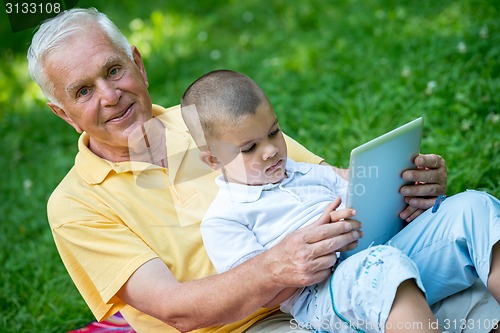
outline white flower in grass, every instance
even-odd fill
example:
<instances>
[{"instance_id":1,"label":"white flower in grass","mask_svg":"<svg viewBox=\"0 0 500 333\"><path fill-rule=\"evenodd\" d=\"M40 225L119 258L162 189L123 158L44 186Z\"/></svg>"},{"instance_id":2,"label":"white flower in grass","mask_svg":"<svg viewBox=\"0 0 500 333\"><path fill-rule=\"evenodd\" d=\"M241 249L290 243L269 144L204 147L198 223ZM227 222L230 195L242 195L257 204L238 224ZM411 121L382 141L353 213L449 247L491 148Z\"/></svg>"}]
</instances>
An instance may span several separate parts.
<instances>
[{"instance_id":1,"label":"white flower in grass","mask_svg":"<svg viewBox=\"0 0 500 333\"><path fill-rule=\"evenodd\" d=\"M461 126L462 130L466 131L470 129L472 125L472 122L471 121L467 119L463 119L461 123Z\"/></svg>"},{"instance_id":2,"label":"white flower in grass","mask_svg":"<svg viewBox=\"0 0 500 333\"><path fill-rule=\"evenodd\" d=\"M31 179L25 179L23 182L23 188L26 195L30 195L31 194L31 190L33 185L33 183Z\"/></svg>"},{"instance_id":3,"label":"white flower in grass","mask_svg":"<svg viewBox=\"0 0 500 333\"><path fill-rule=\"evenodd\" d=\"M466 53L467 51L467 47L465 42L462 41L458 43L457 48L458 52L462 54Z\"/></svg>"},{"instance_id":4,"label":"white flower in grass","mask_svg":"<svg viewBox=\"0 0 500 333\"><path fill-rule=\"evenodd\" d=\"M437 85L435 81L429 81L427 84L425 92L426 95L430 95L433 94L434 90L435 89Z\"/></svg>"},{"instance_id":5,"label":"white flower in grass","mask_svg":"<svg viewBox=\"0 0 500 333\"><path fill-rule=\"evenodd\" d=\"M498 113L492 112L488 114L487 119L489 121L493 123L494 124L498 123L500 119L500 115L496 114Z\"/></svg>"},{"instance_id":6,"label":"white flower in grass","mask_svg":"<svg viewBox=\"0 0 500 333\"><path fill-rule=\"evenodd\" d=\"M462 93L456 93L455 96L456 101L461 102L467 101L466 100L466 95L465 95Z\"/></svg>"},{"instance_id":7,"label":"white flower in grass","mask_svg":"<svg viewBox=\"0 0 500 333\"><path fill-rule=\"evenodd\" d=\"M480 38L485 39L487 39L489 37L488 34L489 32L487 27L485 26L483 26L480 31L479 34Z\"/></svg>"},{"instance_id":8,"label":"white flower in grass","mask_svg":"<svg viewBox=\"0 0 500 333\"><path fill-rule=\"evenodd\" d=\"M408 66L404 66L401 72L401 77L406 78L410 76L411 74L411 68Z\"/></svg>"}]
</instances>

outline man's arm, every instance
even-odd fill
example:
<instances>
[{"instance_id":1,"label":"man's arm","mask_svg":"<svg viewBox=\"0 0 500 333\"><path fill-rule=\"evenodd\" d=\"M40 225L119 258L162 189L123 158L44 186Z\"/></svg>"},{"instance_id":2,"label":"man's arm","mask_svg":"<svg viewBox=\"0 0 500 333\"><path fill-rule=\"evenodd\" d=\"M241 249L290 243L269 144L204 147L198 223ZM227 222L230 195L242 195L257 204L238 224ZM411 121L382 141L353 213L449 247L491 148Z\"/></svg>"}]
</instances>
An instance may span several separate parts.
<instances>
[{"instance_id":1,"label":"man's arm","mask_svg":"<svg viewBox=\"0 0 500 333\"><path fill-rule=\"evenodd\" d=\"M181 331L188 331L198 328L224 324L244 318L271 301L283 289L289 287L301 287L322 281L331 273L330 268L336 261L335 251L356 241L357 237L352 223L346 222L329 223L331 217L325 213L318 221L291 234L273 248L224 273L197 280L180 283L175 278L165 264L159 259L150 260L137 269L117 294L120 299L137 309L161 320Z\"/></svg>"}]
</instances>

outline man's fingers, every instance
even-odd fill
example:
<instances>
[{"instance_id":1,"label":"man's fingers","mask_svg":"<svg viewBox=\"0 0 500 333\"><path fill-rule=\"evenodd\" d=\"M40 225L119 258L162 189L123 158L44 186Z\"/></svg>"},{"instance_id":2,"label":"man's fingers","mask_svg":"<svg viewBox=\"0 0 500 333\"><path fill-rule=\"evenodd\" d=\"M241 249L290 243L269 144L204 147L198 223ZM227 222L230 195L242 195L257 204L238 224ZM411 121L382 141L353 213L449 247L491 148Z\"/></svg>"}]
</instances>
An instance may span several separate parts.
<instances>
[{"instance_id":1,"label":"man's fingers","mask_svg":"<svg viewBox=\"0 0 500 333\"><path fill-rule=\"evenodd\" d=\"M409 199L409 205L413 207L413 208L425 210L433 206L434 205L437 198L435 197L428 198L420 197L414 197Z\"/></svg>"},{"instance_id":2,"label":"man's fingers","mask_svg":"<svg viewBox=\"0 0 500 333\"><path fill-rule=\"evenodd\" d=\"M437 197L405 197L405 201L408 205L400 214L401 219L406 220L409 222L408 218L413 215L417 212L416 216L414 216L412 220L417 216L423 211L421 210L426 210L432 207L435 203Z\"/></svg>"},{"instance_id":3,"label":"man's fingers","mask_svg":"<svg viewBox=\"0 0 500 333\"><path fill-rule=\"evenodd\" d=\"M400 214L400 218L406 221L407 222L411 222L422 213L425 210L417 208L411 206L407 206Z\"/></svg>"},{"instance_id":4,"label":"man's fingers","mask_svg":"<svg viewBox=\"0 0 500 333\"><path fill-rule=\"evenodd\" d=\"M432 183L439 183L442 181L443 177L442 173L437 169L412 169L403 171L402 177L405 181L409 182Z\"/></svg>"},{"instance_id":5,"label":"man's fingers","mask_svg":"<svg viewBox=\"0 0 500 333\"><path fill-rule=\"evenodd\" d=\"M438 155L428 154L426 155L420 155L415 158L414 162L417 168L404 171L402 177L405 181L417 183L424 183L439 184L442 188L446 189L447 178L446 165L444 159Z\"/></svg>"},{"instance_id":6,"label":"man's fingers","mask_svg":"<svg viewBox=\"0 0 500 333\"><path fill-rule=\"evenodd\" d=\"M343 252L352 250L356 248L358 244L358 241L355 241L343 247L338 250L339 252Z\"/></svg>"},{"instance_id":7,"label":"man's fingers","mask_svg":"<svg viewBox=\"0 0 500 333\"><path fill-rule=\"evenodd\" d=\"M340 221L337 223L331 223L319 225L311 225L301 230L304 235L304 241L310 244L318 242L349 232L353 230L353 225L348 222Z\"/></svg>"},{"instance_id":8,"label":"man's fingers","mask_svg":"<svg viewBox=\"0 0 500 333\"><path fill-rule=\"evenodd\" d=\"M443 185L439 184L431 183L424 183L426 184L410 185L406 185L400 188L400 193L405 196L416 197L436 197L442 194L445 194L446 189ZM417 207L420 208L422 207Z\"/></svg>"},{"instance_id":9,"label":"man's fingers","mask_svg":"<svg viewBox=\"0 0 500 333\"><path fill-rule=\"evenodd\" d=\"M318 257L330 254L351 243L361 238L363 234L360 230L354 229L351 223L342 221L342 222L335 223L318 227L324 229L314 234L304 238L304 240L312 246L312 256Z\"/></svg>"},{"instance_id":10,"label":"man's fingers","mask_svg":"<svg viewBox=\"0 0 500 333\"><path fill-rule=\"evenodd\" d=\"M433 154L420 154L415 158L414 163L417 168L428 168L435 169L445 167L445 161L441 156Z\"/></svg>"}]
</instances>

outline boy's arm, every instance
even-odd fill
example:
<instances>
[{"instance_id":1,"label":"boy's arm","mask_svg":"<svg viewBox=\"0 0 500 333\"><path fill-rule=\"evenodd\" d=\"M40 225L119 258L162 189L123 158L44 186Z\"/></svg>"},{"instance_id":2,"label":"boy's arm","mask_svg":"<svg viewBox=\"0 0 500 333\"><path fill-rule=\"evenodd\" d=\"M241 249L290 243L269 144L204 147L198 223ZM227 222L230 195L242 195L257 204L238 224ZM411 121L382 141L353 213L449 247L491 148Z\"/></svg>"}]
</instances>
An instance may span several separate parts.
<instances>
[{"instance_id":1,"label":"boy's arm","mask_svg":"<svg viewBox=\"0 0 500 333\"><path fill-rule=\"evenodd\" d=\"M339 196L325 209L321 218L325 220L325 222L329 223L333 223L341 221L347 222L351 224L352 230L359 230L360 236L362 236L362 231L358 229L360 228L360 222L349 220L355 215L355 211L352 209L347 209L337 210L341 203ZM264 307L272 307L282 303L292 296L299 288L290 288L292 287L284 289L275 296L271 301L264 305ZM351 250L357 246L357 241L355 241L342 248L337 249L340 251Z\"/></svg>"},{"instance_id":2,"label":"boy's arm","mask_svg":"<svg viewBox=\"0 0 500 333\"><path fill-rule=\"evenodd\" d=\"M211 216L203 221L200 228L205 249L211 261L219 274L239 265L260 253L264 252L265 248L258 242L255 233L245 225L236 221L224 218L224 214L234 215L234 212L227 208L224 210L218 206L219 216Z\"/></svg>"}]
</instances>

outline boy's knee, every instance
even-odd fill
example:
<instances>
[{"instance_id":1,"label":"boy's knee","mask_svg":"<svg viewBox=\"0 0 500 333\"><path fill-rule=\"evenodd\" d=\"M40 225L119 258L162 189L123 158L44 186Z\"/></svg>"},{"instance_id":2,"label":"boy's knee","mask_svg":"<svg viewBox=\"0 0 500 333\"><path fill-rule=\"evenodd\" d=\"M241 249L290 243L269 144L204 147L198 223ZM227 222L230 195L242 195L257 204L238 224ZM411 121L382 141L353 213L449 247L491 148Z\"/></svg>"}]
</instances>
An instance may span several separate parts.
<instances>
[{"instance_id":1,"label":"boy's knee","mask_svg":"<svg viewBox=\"0 0 500 333\"><path fill-rule=\"evenodd\" d=\"M384 255L386 259L390 264L391 262L391 267L393 267L397 269L400 265L407 266L416 267L416 266L412 259L410 258L399 249L395 247L387 245L384 245Z\"/></svg>"},{"instance_id":2,"label":"boy's knee","mask_svg":"<svg viewBox=\"0 0 500 333\"><path fill-rule=\"evenodd\" d=\"M474 190L467 190L467 191L459 193L451 197L451 201L455 203L455 208L462 210L472 210L488 208L492 203L498 204L498 200L490 195L488 193Z\"/></svg>"},{"instance_id":3,"label":"boy's knee","mask_svg":"<svg viewBox=\"0 0 500 333\"><path fill-rule=\"evenodd\" d=\"M363 263L363 267L366 271L372 268L372 266L383 266L383 270L387 272L393 271L397 274L403 267L409 267L413 268L416 267L415 262L406 255L399 249L395 247L388 245L380 245L369 248L368 254L367 254Z\"/></svg>"},{"instance_id":4,"label":"boy's knee","mask_svg":"<svg viewBox=\"0 0 500 333\"><path fill-rule=\"evenodd\" d=\"M494 210L498 210L498 200L485 192L483 192L472 190L467 190L467 191L459 193L445 200L438 211L446 215L450 214L455 217L448 221L453 224L456 224L457 220L462 220L467 224L473 224L474 220L478 219L482 221L489 219ZM438 223L442 223L445 221L441 221Z\"/></svg>"}]
</instances>

